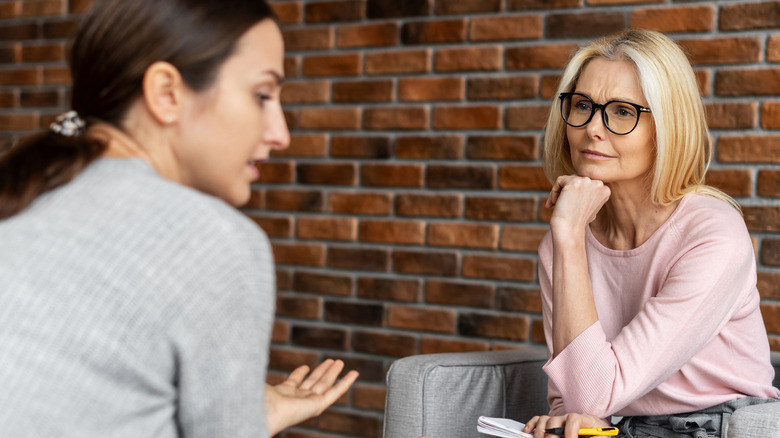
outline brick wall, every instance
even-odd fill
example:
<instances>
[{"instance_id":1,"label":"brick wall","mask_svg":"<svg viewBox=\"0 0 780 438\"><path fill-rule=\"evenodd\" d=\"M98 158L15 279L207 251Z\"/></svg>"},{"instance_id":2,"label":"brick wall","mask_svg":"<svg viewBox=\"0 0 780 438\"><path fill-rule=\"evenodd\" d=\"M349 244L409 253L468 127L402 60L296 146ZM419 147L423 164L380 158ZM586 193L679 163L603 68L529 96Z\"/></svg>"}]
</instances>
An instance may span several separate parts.
<instances>
[{"instance_id":1,"label":"brick wall","mask_svg":"<svg viewBox=\"0 0 780 438\"><path fill-rule=\"evenodd\" d=\"M300 363L315 364L325 356L341 358L361 372L361 379L343 400L319 419L284 434L288 437L381 436L385 368L396 358L421 353L502 349L542 342L535 250L545 230L549 212L542 207L549 188L539 162L544 122L560 71L574 48L595 37L632 26L664 30L687 50L696 69L716 144L716 157L708 181L732 194L741 204L756 247L762 305L772 348L780 351L780 63L780 1L612 0L279 0L272 3L283 24L287 51L284 101L293 139L291 147L261 167L262 180L245 210L271 237L278 266L278 300L270 378L272 382ZM66 37L91 0L0 0L0 138L5 144L46 125L67 106L68 75L63 58Z\"/></svg>"}]
</instances>

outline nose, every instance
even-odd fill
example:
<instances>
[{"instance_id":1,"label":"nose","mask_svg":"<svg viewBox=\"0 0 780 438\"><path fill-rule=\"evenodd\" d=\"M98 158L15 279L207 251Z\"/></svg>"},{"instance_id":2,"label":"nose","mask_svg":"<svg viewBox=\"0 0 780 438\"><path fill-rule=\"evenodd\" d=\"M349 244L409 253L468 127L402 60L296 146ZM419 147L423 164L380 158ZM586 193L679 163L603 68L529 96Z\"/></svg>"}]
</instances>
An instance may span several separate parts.
<instances>
[{"instance_id":1,"label":"nose","mask_svg":"<svg viewBox=\"0 0 780 438\"><path fill-rule=\"evenodd\" d=\"M588 134L591 137L603 139L605 136L606 127L603 119L604 117L604 109L600 108L594 107L592 116L590 120L585 127ZM597 111L602 113L597 115Z\"/></svg>"},{"instance_id":2,"label":"nose","mask_svg":"<svg viewBox=\"0 0 780 438\"><path fill-rule=\"evenodd\" d=\"M275 150L283 150L290 146L290 135L289 131L281 104L274 105L274 107L269 118L265 133L263 138L265 143Z\"/></svg>"}]
</instances>

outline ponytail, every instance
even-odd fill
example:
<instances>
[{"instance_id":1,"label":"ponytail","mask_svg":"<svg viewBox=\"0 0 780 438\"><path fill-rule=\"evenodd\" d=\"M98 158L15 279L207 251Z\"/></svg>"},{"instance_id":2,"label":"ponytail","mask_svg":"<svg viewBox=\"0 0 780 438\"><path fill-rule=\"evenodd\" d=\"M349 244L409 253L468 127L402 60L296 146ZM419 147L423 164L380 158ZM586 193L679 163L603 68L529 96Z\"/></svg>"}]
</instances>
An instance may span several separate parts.
<instances>
[{"instance_id":1,"label":"ponytail","mask_svg":"<svg viewBox=\"0 0 780 438\"><path fill-rule=\"evenodd\" d=\"M83 135L83 124L73 131L73 118L67 119L58 118L49 130L24 139L0 157L0 221L9 218L21 212L34 202L37 197L49 191L68 183L106 150L106 143Z\"/></svg>"}]
</instances>

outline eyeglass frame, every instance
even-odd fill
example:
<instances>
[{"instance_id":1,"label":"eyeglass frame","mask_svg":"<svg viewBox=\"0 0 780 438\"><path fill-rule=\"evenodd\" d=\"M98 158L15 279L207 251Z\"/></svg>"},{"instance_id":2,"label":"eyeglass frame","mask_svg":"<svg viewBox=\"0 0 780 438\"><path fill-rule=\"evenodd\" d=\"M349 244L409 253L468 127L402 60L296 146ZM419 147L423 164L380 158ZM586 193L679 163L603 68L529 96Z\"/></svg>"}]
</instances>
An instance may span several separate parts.
<instances>
[{"instance_id":1,"label":"eyeglass frame","mask_svg":"<svg viewBox=\"0 0 780 438\"><path fill-rule=\"evenodd\" d=\"M642 112L652 113L651 109L631 102L620 100L612 100L602 104L595 103L592 98L582 93L571 92L567 93L561 93L558 97L560 101L560 113L565 123L571 127L578 128L585 126L591 121L597 109L601 110L602 118L605 127L611 132L616 135L626 135L631 133L638 125L640 118ZM628 132L622 133L617 133L609 127L608 118L605 111L605 107L615 102L629 105L635 108L637 111L636 121L634 125ZM582 96L592 102L591 113L585 122L580 125L575 125L569 122L563 112L563 100L574 95Z\"/></svg>"}]
</instances>

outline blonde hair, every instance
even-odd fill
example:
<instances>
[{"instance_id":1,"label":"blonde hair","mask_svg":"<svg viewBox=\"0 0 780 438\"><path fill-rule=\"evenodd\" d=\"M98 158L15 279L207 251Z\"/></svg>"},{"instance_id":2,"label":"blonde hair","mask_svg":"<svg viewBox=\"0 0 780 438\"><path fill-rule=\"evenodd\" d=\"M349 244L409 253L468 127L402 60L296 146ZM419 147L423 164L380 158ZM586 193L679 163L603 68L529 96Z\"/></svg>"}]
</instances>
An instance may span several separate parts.
<instances>
[{"instance_id":1,"label":"blonde hair","mask_svg":"<svg viewBox=\"0 0 780 438\"><path fill-rule=\"evenodd\" d=\"M564 92L573 92L580 76L586 65L593 59L619 60L631 62L635 66L642 91L653 113L647 114L655 121L655 159L652 173L651 198L657 205L667 205L692 192L707 194L727 202L739 210L739 206L734 199L721 191L705 184L705 174L712 159L713 141L706 123L704 110L693 70L686 56L677 44L660 32L636 29L619 33L596 40L579 49L564 70L547 122L544 143L544 172L551 184L561 175L574 174L566 132L566 125L560 114L558 95Z\"/></svg>"}]
</instances>

